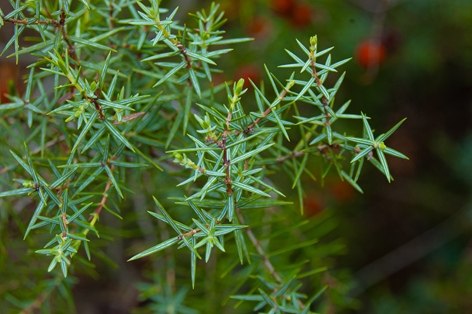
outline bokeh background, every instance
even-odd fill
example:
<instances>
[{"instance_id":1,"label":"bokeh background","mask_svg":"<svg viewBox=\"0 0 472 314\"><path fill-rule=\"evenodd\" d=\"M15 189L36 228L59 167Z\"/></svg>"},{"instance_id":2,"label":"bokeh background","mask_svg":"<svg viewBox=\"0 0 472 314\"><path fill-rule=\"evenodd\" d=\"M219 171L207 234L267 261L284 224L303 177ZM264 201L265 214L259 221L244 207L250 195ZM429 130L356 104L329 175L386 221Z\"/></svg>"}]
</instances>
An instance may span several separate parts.
<instances>
[{"instance_id":1,"label":"bokeh background","mask_svg":"<svg viewBox=\"0 0 472 314\"><path fill-rule=\"evenodd\" d=\"M334 257L333 267L348 271L351 289L349 295L359 300L358 308L346 312L379 313L472 313L472 151L472 1L467 0L240 0L219 0L228 20L226 27L229 37L254 37L255 41L236 48L236 53L229 54L221 63L225 70L217 79L222 81L248 77L255 81L264 80L263 64L272 65L291 63L284 49L297 50L296 38L307 44L310 36L318 35L319 49L335 46L333 60L354 57L343 69L347 74L338 97L342 102L352 99L350 113L364 112L375 118L373 128L389 128L404 117L409 118L386 143L410 157L409 161L391 158L389 162L394 180L390 185L378 171L368 167L359 182L365 192L362 196L335 176L327 178L324 183L307 181L306 216L315 218L324 211L331 211L339 223L333 233L345 243L345 249ZM8 58L0 60L0 92L8 91L8 80L13 79L21 89L21 73ZM192 12L209 5L210 1L163 1L168 6L180 5L180 20L188 19L184 12ZM1 29L0 45L5 45L11 35L6 27ZM288 77L288 71L273 66L270 70L280 78Z\"/></svg>"}]
</instances>

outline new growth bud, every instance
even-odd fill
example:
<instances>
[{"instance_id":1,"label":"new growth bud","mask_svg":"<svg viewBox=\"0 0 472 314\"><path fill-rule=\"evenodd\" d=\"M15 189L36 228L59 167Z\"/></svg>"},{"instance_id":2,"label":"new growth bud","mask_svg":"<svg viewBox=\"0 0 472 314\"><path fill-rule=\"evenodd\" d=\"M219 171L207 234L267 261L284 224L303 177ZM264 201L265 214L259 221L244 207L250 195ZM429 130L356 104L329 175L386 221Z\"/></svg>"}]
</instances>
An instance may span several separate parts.
<instances>
[{"instance_id":1,"label":"new growth bud","mask_svg":"<svg viewBox=\"0 0 472 314\"><path fill-rule=\"evenodd\" d=\"M235 94L238 95L240 95L244 86L245 81L242 77L237 83L235 90Z\"/></svg>"},{"instance_id":2,"label":"new growth bud","mask_svg":"<svg viewBox=\"0 0 472 314\"><path fill-rule=\"evenodd\" d=\"M310 38L310 45L313 50L316 48L317 42L317 37L316 35L311 37Z\"/></svg>"}]
</instances>

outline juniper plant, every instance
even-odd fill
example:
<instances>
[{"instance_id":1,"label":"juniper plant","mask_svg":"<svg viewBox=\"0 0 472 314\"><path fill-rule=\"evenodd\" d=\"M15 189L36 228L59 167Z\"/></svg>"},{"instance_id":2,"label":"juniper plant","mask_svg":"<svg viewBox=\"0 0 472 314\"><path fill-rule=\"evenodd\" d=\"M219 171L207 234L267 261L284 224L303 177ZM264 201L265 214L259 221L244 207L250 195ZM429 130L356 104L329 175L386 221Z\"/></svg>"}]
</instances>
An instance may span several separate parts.
<instances>
[{"instance_id":1,"label":"juniper plant","mask_svg":"<svg viewBox=\"0 0 472 314\"><path fill-rule=\"evenodd\" d=\"M385 154L407 159L403 154L386 146L385 142L404 120L375 138L367 114L346 114L350 101L339 106L335 100L345 74L338 75L338 69L349 60L333 61L329 49L319 50L316 36L298 41L298 52L287 51L289 63L279 66L295 70L287 79L276 78L265 65L267 84L250 81L250 93L245 79L216 85L212 77L220 71L217 60L231 51L233 44L247 42L250 38L226 38L222 29L225 19L216 4L195 14L184 25L175 19L178 9L168 10L157 1L101 1L11 1L11 8L0 11L0 25L12 24L14 32L3 52L14 50L9 56L22 64L24 55L30 55L24 91L8 96L9 102L1 105L1 180L2 270L2 308L21 308L25 314L38 309L48 312L70 312L71 302L64 308L54 307L61 299L72 300L73 275L84 270L94 276L91 262L104 256L100 235L110 236L111 232L99 221L104 216L113 216L136 237L143 235L152 242L126 247L129 262L144 258L155 282L138 284L142 299L148 299L147 310L165 313L194 313L196 309L210 309L210 296L195 302L186 293L188 284L199 295L213 272L213 294L222 306L240 306L240 302L227 303L229 297L243 301L256 311L272 313L307 313L326 307L328 280L320 274L326 270L321 251L333 251L333 243L316 246L317 238L330 231L319 227L328 223L329 217L306 220L297 211L303 212L304 177L324 177L332 170L362 193L358 180L365 163L371 164L392 181ZM355 118L363 129L358 136L348 134L342 124L335 121ZM289 178L299 197L286 197L277 180ZM164 270L155 266L162 257L158 251L175 252L167 255ZM23 280L31 289L11 291ZM320 174L314 173L312 164L321 166ZM333 86L328 85L328 76L336 76ZM16 241L21 232L27 244ZM15 264L29 269L14 270ZM26 33L28 45L20 41ZM40 255L28 254L30 248Z\"/></svg>"}]
</instances>

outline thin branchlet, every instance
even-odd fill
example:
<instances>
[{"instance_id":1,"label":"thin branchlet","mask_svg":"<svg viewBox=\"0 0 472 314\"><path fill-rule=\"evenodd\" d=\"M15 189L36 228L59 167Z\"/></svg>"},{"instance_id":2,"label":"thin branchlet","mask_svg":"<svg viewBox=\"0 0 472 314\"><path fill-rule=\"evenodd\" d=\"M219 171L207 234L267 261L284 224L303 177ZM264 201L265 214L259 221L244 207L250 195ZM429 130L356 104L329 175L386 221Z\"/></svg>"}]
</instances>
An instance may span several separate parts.
<instances>
[{"instance_id":1,"label":"thin branchlet","mask_svg":"<svg viewBox=\"0 0 472 314\"><path fill-rule=\"evenodd\" d=\"M236 136L243 132L247 135L248 134L253 131L256 126L273 111L273 107L268 107L261 115L261 117L259 117L241 131L236 131L235 134ZM288 93L290 89L293 85L291 81L278 96L278 100L282 101Z\"/></svg>"}]
</instances>

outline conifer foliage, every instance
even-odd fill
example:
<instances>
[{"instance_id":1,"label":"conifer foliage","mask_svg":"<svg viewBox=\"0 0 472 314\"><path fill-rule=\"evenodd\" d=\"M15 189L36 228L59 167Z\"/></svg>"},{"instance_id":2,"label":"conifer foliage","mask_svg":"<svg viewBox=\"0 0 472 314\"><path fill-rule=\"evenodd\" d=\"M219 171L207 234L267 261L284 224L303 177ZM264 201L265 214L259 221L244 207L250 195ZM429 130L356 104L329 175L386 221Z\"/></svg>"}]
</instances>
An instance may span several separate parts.
<instances>
[{"instance_id":1,"label":"conifer foliage","mask_svg":"<svg viewBox=\"0 0 472 314\"><path fill-rule=\"evenodd\" d=\"M0 105L0 205L2 281L8 288L0 292L2 309L69 313L74 308L72 288L78 273L98 275L93 269L95 263L111 262L104 253L103 243L128 232L124 249L130 264L142 261L153 282L144 281L136 285L146 305L136 307L137 312L190 313L215 307L239 307L271 313L312 313L331 304L342 306L343 287L331 284L326 252L336 253L340 243L316 243L335 226L327 213L309 220L303 217L304 181L322 179L331 171L362 193L358 180L365 165L371 164L392 181L385 154L407 159L403 154L387 146L387 140L403 121L375 137L368 115L347 113L350 102L340 103L335 99L345 75L338 72L349 59L338 61L331 59L331 48L319 49L317 37L300 38L298 51L287 51L286 65L265 65L265 83L240 81L213 84L215 74L221 72L218 61L250 38L227 38L223 29L225 19L217 4L193 14L183 24L175 19L178 8L164 9L157 0L144 1L72 0L37 1L11 1L11 8L0 9L0 26L12 25L14 33L2 52L21 64L30 59L23 92L8 95L9 102ZM337 120L357 119L360 131L352 134ZM285 78L275 77L270 69L277 66L294 71ZM114 230L101 220L120 220L121 230ZM29 289L8 290L18 282L28 282ZM218 302L203 295L209 284Z\"/></svg>"}]
</instances>

